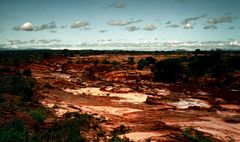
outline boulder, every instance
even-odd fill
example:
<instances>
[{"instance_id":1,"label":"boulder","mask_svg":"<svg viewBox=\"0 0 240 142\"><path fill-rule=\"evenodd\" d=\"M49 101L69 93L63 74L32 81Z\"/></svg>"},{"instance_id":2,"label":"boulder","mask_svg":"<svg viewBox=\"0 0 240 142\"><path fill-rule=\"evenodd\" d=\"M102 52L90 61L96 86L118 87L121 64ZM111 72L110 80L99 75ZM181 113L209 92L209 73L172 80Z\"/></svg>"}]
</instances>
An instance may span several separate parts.
<instances>
[{"instance_id":1,"label":"boulder","mask_svg":"<svg viewBox=\"0 0 240 142\"><path fill-rule=\"evenodd\" d=\"M164 104L162 102L162 98L159 96L148 96L146 100L146 103L152 105L157 105Z\"/></svg>"}]
</instances>

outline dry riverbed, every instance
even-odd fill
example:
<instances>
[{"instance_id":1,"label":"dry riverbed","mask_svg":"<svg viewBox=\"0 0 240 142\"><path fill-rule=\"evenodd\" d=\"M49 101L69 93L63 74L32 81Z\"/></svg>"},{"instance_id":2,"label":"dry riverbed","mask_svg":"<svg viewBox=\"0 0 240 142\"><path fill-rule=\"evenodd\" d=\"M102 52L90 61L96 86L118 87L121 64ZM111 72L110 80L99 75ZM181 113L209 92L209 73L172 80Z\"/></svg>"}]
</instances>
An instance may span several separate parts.
<instances>
[{"instance_id":1,"label":"dry riverbed","mask_svg":"<svg viewBox=\"0 0 240 142\"><path fill-rule=\"evenodd\" d=\"M134 83L130 81L111 81L111 78L114 78L114 74L106 80L93 80L87 76L85 72L91 64L81 65L81 69L77 66L62 67L67 61L59 63L54 67L49 67L33 64L31 66L33 74L37 81L43 84L43 88L38 92L43 96L42 104L51 109L60 117L67 112L82 112L91 114L101 118L106 119L104 126L110 130L122 124L130 128L130 133L123 135L134 141L159 140L170 140L169 135L185 128L189 127L193 127L201 131L205 132L222 141L233 140L240 141L240 121L230 122L232 121L226 121L225 117L230 119L234 116L239 116L240 109L238 103L229 102L219 96L219 97L211 91L194 89L187 89L181 92L177 91L173 87L166 84L144 82ZM77 61L79 58L72 58L72 62ZM94 55L88 58L95 58Z\"/></svg>"}]
</instances>

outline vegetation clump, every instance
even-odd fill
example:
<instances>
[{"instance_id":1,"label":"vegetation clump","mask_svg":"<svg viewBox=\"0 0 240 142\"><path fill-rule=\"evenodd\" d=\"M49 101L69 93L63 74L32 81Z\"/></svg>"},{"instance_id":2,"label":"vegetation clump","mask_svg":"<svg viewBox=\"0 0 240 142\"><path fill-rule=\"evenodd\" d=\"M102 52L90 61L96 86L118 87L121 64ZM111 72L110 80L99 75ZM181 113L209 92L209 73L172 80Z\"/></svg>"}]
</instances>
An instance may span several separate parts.
<instances>
[{"instance_id":1,"label":"vegetation clump","mask_svg":"<svg viewBox=\"0 0 240 142\"><path fill-rule=\"evenodd\" d=\"M153 65L156 63L156 59L152 57L147 57L144 59L140 59L138 62L137 69L140 70L144 69L146 66Z\"/></svg>"},{"instance_id":2,"label":"vegetation clump","mask_svg":"<svg viewBox=\"0 0 240 142\"><path fill-rule=\"evenodd\" d=\"M12 75L7 75L5 76L1 76L0 79L0 92L3 93L8 93L14 95L20 96L23 102L24 101L30 101L33 95L33 89L35 85L35 79L31 78L25 78L20 76Z\"/></svg>"},{"instance_id":3,"label":"vegetation clump","mask_svg":"<svg viewBox=\"0 0 240 142\"><path fill-rule=\"evenodd\" d=\"M111 62L106 59L105 58L102 62L102 64L111 64L109 63Z\"/></svg>"},{"instance_id":4,"label":"vegetation clump","mask_svg":"<svg viewBox=\"0 0 240 142\"><path fill-rule=\"evenodd\" d=\"M120 65L120 63L116 61L112 61L111 64L114 66Z\"/></svg>"},{"instance_id":5,"label":"vegetation clump","mask_svg":"<svg viewBox=\"0 0 240 142\"><path fill-rule=\"evenodd\" d=\"M0 142L23 142L27 140L27 129L25 127L24 122L19 119L16 118L14 119L10 122L7 123L0 128Z\"/></svg>"},{"instance_id":6,"label":"vegetation clump","mask_svg":"<svg viewBox=\"0 0 240 142\"><path fill-rule=\"evenodd\" d=\"M178 60L174 59L167 59L163 61L161 61L156 63L155 66L152 71L154 74L154 80L157 81L163 82L170 83L176 82L177 80L181 79L181 78L183 74L183 65L182 67L181 62L178 58Z\"/></svg>"},{"instance_id":7,"label":"vegetation clump","mask_svg":"<svg viewBox=\"0 0 240 142\"><path fill-rule=\"evenodd\" d=\"M120 126L116 128L111 132L113 136L114 135L119 135L128 133L130 130L129 128L122 124Z\"/></svg>"},{"instance_id":8,"label":"vegetation clump","mask_svg":"<svg viewBox=\"0 0 240 142\"><path fill-rule=\"evenodd\" d=\"M227 54L221 51L206 52L208 53L201 52L200 55L198 51L196 56L176 58L163 60L155 63L152 69L153 76L155 81L167 83L188 82L192 80L196 83L196 79L201 79L208 78L209 81L215 81L213 82L209 82L205 79L203 83L211 85L217 87L231 86L237 78L234 77L234 73L240 71L240 64L238 61L240 60L240 56L236 55ZM139 63L139 68L143 66L144 63L141 59ZM240 87L238 86L234 85L237 87Z\"/></svg>"},{"instance_id":9,"label":"vegetation clump","mask_svg":"<svg viewBox=\"0 0 240 142\"><path fill-rule=\"evenodd\" d=\"M29 111L29 115L32 117L35 122L39 123L43 123L44 119L46 119L47 115L47 113L44 109L38 108L36 109L32 109Z\"/></svg>"},{"instance_id":10,"label":"vegetation clump","mask_svg":"<svg viewBox=\"0 0 240 142\"><path fill-rule=\"evenodd\" d=\"M63 120L59 120L55 121L53 125L49 129L45 130L45 132L43 136L42 134L42 139L46 141L51 141L70 142L82 142L86 141L86 140L82 134L81 136L81 132L87 131L91 129L96 129L98 126L97 120L91 115L85 114L81 114L74 112L72 113L67 113L63 116L64 118Z\"/></svg>"},{"instance_id":11,"label":"vegetation clump","mask_svg":"<svg viewBox=\"0 0 240 142\"><path fill-rule=\"evenodd\" d=\"M32 73L30 69L28 68L26 69L24 69L23 74L23 76L31 77L32 75Z\"/></svg>"},{"instance_id":12,"label":"vegetation clump","mask_svg":"<svg viewBox=\"0 0 240 142\"><path fill-rule=\"evenodd\" d=\"M205 134L201 132L192 128L187 128L182 132L182 136L183 135L186 142L214 142L214 140L209 136L203 135Z\"/></svg>"},{"instance_id":13,"label":"vegetation clump","mask_svg":"<svg viewBox=\"0 0 240 142\"><path fill-rule=\"evenodd\" d=\"M132 65L135 64L134 57L129 57L128 60L128 64Z\"/></svg>"},{"instance_id":14,"label":"vegetation clump","mask_svg":"<svg viewBox=\"0 0 240 142\"><path fill-rule=\"evenodd\" d=\"M128 142L131 141L127 138L125 137L121 138L117 135L120 135L128 133L130 130L129 128L122 124L120 126L116 128L111 132L112 136L112 138L108 141L111 142Z\"/></svg>"}]
</instances>

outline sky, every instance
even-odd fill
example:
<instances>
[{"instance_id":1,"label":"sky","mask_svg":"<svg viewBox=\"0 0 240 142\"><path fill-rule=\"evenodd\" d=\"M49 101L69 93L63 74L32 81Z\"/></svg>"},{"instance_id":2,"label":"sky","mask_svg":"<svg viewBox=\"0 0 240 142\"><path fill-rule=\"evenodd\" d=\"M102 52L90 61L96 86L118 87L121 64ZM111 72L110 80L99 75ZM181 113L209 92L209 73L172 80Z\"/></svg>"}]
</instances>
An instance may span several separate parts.
<instances>
[{"instance_id":1,"label":"sky","mask_svg":"<svg viewBox=\"0 0 240 142\"><path fill-rule=\"evenodd\" d=\"M0 0L0 48L21 49L74 49L117 50L176 50L180 49L189 50L201 49L206 50L216 49L236 50L240 50L240 0Z\"/></svg>"}]
</instances>

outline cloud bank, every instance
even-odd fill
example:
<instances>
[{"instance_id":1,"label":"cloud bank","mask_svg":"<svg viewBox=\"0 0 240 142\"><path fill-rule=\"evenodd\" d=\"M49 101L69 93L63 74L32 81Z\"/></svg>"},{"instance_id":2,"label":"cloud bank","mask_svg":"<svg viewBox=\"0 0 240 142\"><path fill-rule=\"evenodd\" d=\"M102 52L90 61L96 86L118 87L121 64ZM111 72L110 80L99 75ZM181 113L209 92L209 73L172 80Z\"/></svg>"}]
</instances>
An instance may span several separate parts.
<instances>
[{"instance_id":1,"label":"cloud bank","mask_svg":"<svg viewBox=\"0 0 240 142\"><path fill-rule=\"evenodd\" d=\"M99 40L95 42L83 42L75 44L68 44L58 39L53 39L49 40L45 39L35 40L37 39L33 39L28 41L14 40L9 40L7 44L2 44L0 45L4 48L8 48L13 49L11 48L24 49L30 48L41 49L67 49L65 48L74 49L113 49L111 48L118 49L127 49L142 50L142 49L151 51L160 50L167 50L165 51L181 49L193 51L196 49L207 50L217 49L230 50L239 50L240 48L240 38L239 40L233 39L231 39L227 41L201 41L203 42L197 41L171 41L161 42L152 40L152 41L144 41L133 42L115 41L111 39L101 40Z\"/></svg>"}]
</instances>

